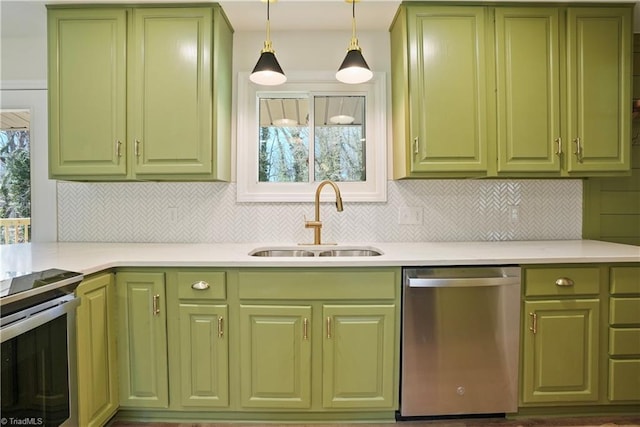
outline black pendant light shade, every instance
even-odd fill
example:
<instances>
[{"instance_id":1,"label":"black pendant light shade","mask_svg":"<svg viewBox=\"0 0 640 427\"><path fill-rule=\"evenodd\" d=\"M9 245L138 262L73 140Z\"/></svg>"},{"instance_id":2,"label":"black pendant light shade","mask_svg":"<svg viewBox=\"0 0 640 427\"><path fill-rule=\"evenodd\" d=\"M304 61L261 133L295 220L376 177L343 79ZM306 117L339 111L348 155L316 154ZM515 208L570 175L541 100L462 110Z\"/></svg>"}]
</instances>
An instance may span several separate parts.
<instances>
[{"instance_id":1,"label":"black pendant light shade","mask_svg":"<svg viewBox=\"0 0 640 427\"><path fill-rule=\"evenodd\" d=\"M373 73L371 71L362 54L356 35L355 3L359 0L344 0L352 3L352 39L345 58L336 74L336 79L344 83L355 84L367 82L373 77Z\"/></svg>"},{"instance_id":2,"label":"black pendant light shade","mask_svg":"<svg viewBox=\"0 0 640 427\"><path fill-rule=\"evenodd\" d=\"M269 6L272 0L267 0L267 11L266 34L266 39L258 61L255 66L249 78L254 83L262 85L278 85L284 83L287 79L275 56L275 55L270 38L270 10Z\"/></svg>"},{"instance_id":3,"label":"black pendant light shade","mask_svg":"<svg viewBox=\"0 0 640 427\"><path fill-rule=\"evenodd\" d=\"M284 83L287 79L273 51L265 51L263 50L250 76L250 80L257 84L266 85L278 85Z\"/></svg>"},{"instance_id":4,"label":"black pendant light shade","mask_svg":"<svg viewBox=\"0 0 640 427\"><path fill-rule=\"evenodd\" d=\"M338 72L336 74L336 78L343 83L356 84L365 82L371 79L373 75L365 59L364 58L360 49L353 49L348 51L346 56L341 65Z\"/></svg>"}]
</instances>

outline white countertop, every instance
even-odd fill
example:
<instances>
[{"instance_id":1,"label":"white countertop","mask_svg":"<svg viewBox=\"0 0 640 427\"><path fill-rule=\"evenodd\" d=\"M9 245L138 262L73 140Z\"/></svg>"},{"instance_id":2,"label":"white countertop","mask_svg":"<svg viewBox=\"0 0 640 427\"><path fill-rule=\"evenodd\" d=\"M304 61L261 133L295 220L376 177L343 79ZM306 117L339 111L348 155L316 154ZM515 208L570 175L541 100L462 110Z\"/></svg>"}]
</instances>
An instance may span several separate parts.
<instances>
[{"instance_id":1,"label":"white countertop","mask_svg":"<svg viewBox=\"0 0 640 427\"><path fill-rule=\"evenodd\" d=\"M587 240L567 241L514 241L492 242L425 242L346 244L338 247L366 246L380 250L383 255L370 257L253 257L248 254L254 249L274 246L300 248L297 244L234 243L224 244L130 243L31 243L0 246L0 280L23 273L55 268L81 272L87 274L115 267L133 266L138 267L337 267L423 266L520 264L640 262L640 246L634 246Z\"/></svg>"}]
</instances>

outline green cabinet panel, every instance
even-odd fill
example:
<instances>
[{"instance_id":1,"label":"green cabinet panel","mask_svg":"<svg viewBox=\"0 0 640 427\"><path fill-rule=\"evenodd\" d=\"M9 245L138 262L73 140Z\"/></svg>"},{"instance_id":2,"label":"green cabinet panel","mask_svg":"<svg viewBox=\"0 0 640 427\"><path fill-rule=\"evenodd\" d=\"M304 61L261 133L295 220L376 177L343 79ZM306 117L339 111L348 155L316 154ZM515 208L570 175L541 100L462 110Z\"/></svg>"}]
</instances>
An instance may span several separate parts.
<instances>
[{"instance_id":1,"label":"green cabinet panel","mask_svg":"<svg viewBox=\"0 0 640 427\"><path fill-rule=\"evenodd\" d=\"M527 403L535 403L582 402L597 401L599 397L598 381L599 375L599 299L572 299L552 301L525 301L524 306L525 327L523 331L522 380L522 402Z\"/></svg>"},{"instance_id":2,"label":"green cabinet panel","mask_svg":"<svg viewBox=\"0 0 640 427\"><path fill-rule=\"evenodd\" d=\"M560 9L553 7L540 8L500 7L495 9L497 102L497 152L498 172L560 172L562 143L560 104Z\"/></svg>"},{"instance_id":3,"label":"green cabinet panel","mask_svg":"<svg viewBox=\"0 0 640 427\"><path fill-rule=\"evenodd\" d=\"M629 266L627 267L615 267L611 268L610 278L611 284L611 294L640 294L640 267Z\"/></svg>"},{"instance_id":4,"label":"green cabinet panel","mask_svg":"<svg viewBox=\"0 0 640 427\"><path fill-rule=\"evenodd\" d=\"M116 351L115 292L113 274L103 274L85 279L76 290L76 296L82 300L77 312L76 322L77 328L77 337L78 401L78 424L84 426L102 426L114 415L118 407L118 377Z\"/></svg>"},{"instance_id":5,"label":"green cabinet panel","mask_svg":"<svg viewBox=\"0 0 640 427\"><path fill-rule=\"evenodd\" d=\"M179 305L180 341L179 351L181 363L180 367L181 403L183 407L225 407L229 405L228 362L228 328L226 322L228 318L227 305L212 305L183 303Z\"/></svg>"},{"instance_id":6,"label":"green cabinet panel","mask_svg":"<svg viewBox=\"0 0 640 427\"><path fill-rule=\"evenodd\" d=\"M100 8L53 5L48 7L49 30L50 174L53 178L79 180L228 180L230 168L230 135L232 30L219 5L206 5L202 7L125 7L121 5Z\"/></svg>"},{"instance_id":7,"label":"green cabinet panel","mask_svg":"<svg viewBox=\"0 0 640 427\"><path fill-rule=\"evenodd\" d=\"M524 272L525 294L527 297L538 296L548 296L552 297L584 295L597 295L600 291L600 266L581 266L577 267L567 266L553 267L543 266L541 267L532 267L526 268Z\"/></svg>"},{"instance_id":8,"label":"green cabinet panel","mask_svg":"<svg viewBox=\"0 0 640 427\"><path fill-rule=\"evenodd\" d=\"M394 408L394 365L395 349L390 343L395 343L395 305L352 305L323 305L323 317L326 321L323 343L323 406L329 408L363 408L367 407L386 408Z\"/></svg>"},{"instance_id":9,"label":"green cabinet panel","mask_svg":"<svg viewBox=\"0 0 640 427\"><path fill-rule=\"evenodd\" d=\"M133 32L131 48L131 110L132 128L130 134L135 146L135 175L190 174L209 174L212 170L211 99L204 94L211 93L211 62L210 57L212 38L212 10L208 8L133 9Z\"/></svg>"},{"instance_id":10,"label":"green cabinet panel","mask_svg":"<svg viewBox=\"0 0 640 427\"><path fill-rule=\"evenodd\" d=\"M640 297L632 297L622 298L612 297L610 301L609 323L613 325L635 325L640 324Z\"/></svg>"},{"instance_id":11,"label":"green cabinet panel","mask_svg":"<svg viewBox=\"0 0 640 427\"><path fill-rule=\"evenodd\" d=\"M640 357L640 328L610 328L609 337L609 354L612 356L636 356Z\"/></svg>"},{"instance_id":12,"label":"green cabinet panel","mask_svg":"<svg viewBox=\"0 0 640 427\"><path fill-rule=\"evenodd\" d=\"M126 148L126 51L127 15L125 10L92 8L85 10L50 10L48 16L48 49L49 59L48 84L49 106L49 173L51 177L92 175L125 178L127 171L127 164L124 155Z\"/></svg>"},{"instance_id":13,"label":"green cabinet panel","mask_svg":"<svg viewBox=\"0 0 640 427\"><path fill-rule=\"evenodd\" d=\"M634 359L630 360L609 360L609 372L610 378L608 394L609 400L614 401L640 401L640 359Z\"/></svg>"},{"instance_id":14,"label":"green cabinet panel","mask_svg":"<svg viewBox=\"0 0 640 427\"><path fill-rule=\"evenodd\" d=\"M404 161L410 170L395 170L396 177L417 176L421 173L438 172L458 173L462 172L487 173L487 103L486 42L485 38L486 12L485 7L437 7L418 5L414 6L401 6L397 21L402 21L397 28L392 28L392 39L396 45L394 49L406 51L398 60L404 61L408 77L396 75L399 70L394 67L394 114L408 120L409 124L406 134L397 133L394 144L405 145L395 150L395 155L406 159L396 158L398 166ZM396 123L397 128L402 128L402 123Z\"/></svg>"},{"instance_id":15,"label":"green cabinet panel","mask_svg":"<svg viewBox=\"0 0 640 427\"><path fill-rule=\"evenodd\" d=\"M311 404L311 306L303 305L250 305L240 304L240 369L241 407L246 408L309 408Z\"/></svg>"},{"instance_id":16,"label":"green cabinet panel","mask_svg":"<svg viewBox=\"0 0 640 427\"><path fill-rule=\"evenodd\" d=\"M567 68L568 130L572 153L568 158L568 172L626 171L630 170L631 89L631 61L632 39L631 18L632 10L628 8L604 8L574 7L567 10Z\"/></svg>"},{"instance_id":17,"label":"green cabinet panel","mask_svg":"<svg viewBox=\"0 0 640 427\"><path fill-rule=\"evenodd\" d=\"M125 407L148 408L168 408L167 338L166 327L164 273L146 272L120 272L116 274L118 314L118 350L120 381L120 406Z\"/></svg>"}]
</instances>

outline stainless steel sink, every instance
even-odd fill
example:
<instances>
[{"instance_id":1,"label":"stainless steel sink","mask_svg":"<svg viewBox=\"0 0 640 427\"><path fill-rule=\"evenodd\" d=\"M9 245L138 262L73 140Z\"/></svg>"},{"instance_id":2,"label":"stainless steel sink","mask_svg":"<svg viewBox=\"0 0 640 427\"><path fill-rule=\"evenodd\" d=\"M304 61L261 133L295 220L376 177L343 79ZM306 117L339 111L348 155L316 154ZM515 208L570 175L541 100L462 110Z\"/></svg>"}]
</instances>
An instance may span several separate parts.
<instances>
[{"instance_id":1,"label":"stainless steel sink","mask_svg":"<svg viewBox=\"0 0 640 427\"><path fill-rule=\"evenodd\" d=\"M271 247L257 248L249 253L250 256L261 257L313 257L317 256L322 257L366 257L383 255L381 251L372 247L320 247L308 247L301 248L283 247Z\"/></svg>"},{"instance_id":2,"label":"stainless steel sink","mask_svg":"<svg viewBox=\"0 0 640 427\"><path fill-rule=\"evenodd\" d=\"M265 249L261 250L257 250L250 253L251 256L262 257L313 257L317 255L314 252L305 250L291 249Z\"/></svg>"},{"instance_id":3,"label":"stainless steel sink","mask_svg":"<svg viewBox=\"0 0 640 427\"><path fill-rule=\"evenodd\" d=\"M374 249L335 249L337 250L332 250L320 252L317 256L325 257L329 256L334 257L359 257L378 256L382 253Z\"/></svg>"}]
</instances>

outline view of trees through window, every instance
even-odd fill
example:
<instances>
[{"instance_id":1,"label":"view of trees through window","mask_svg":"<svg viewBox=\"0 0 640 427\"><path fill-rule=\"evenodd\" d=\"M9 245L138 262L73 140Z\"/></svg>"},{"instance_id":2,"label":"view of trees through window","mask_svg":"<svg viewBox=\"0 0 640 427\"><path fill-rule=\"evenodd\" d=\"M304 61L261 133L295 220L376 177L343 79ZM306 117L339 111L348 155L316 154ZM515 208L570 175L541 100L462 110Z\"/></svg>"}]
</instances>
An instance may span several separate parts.
<instances>
[{"instance_id":1,"label":"view of trees through window","mask_svg":"<svg viewBox=\"0 0 640 427\"><path fill-rule=\"evenodd\" d=\"M1 111L0 116L0 226L0 243L4 244L19 241L27 241L30 234L31 200L30 161L30 135L28 123L29 117L29 111Z\"/></svg>"},{"instance_id":2,"label":"view of trees through window","mask_svg":"<svg viewBox=\"0 0 640 427\"><path fill-rule=\"evenodd\" d=\"M320 96L312 94L307 97L291 98L260 98L259 151L258 174L259 182L316 182L328 179L341 182L366 181L366 148L364 130L364 96ZM314 164L314 168L309 168L310 161Z\"/></svg>"}]
</instances>

